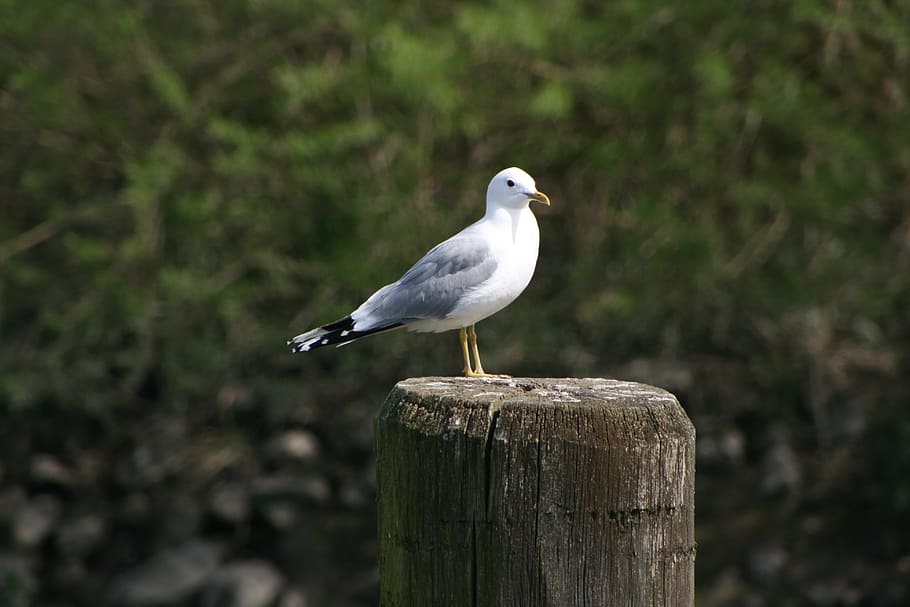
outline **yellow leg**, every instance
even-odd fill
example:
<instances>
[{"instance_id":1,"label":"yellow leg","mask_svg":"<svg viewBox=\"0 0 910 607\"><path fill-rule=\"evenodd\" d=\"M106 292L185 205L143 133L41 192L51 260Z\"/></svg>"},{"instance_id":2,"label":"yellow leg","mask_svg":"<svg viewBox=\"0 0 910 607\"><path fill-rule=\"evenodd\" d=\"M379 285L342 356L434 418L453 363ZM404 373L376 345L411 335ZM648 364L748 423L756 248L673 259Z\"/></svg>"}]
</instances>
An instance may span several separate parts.
<instances>
[{"instance_id":1,"label":"yellow leg","mask_svg":"<svg viewBox=\"0 0 910 607\"><path fill-rule=\"evenodd\" d=\"M475 375L471 367L468 346L468 336L465 328L461 328L459 331L459 337L462 349L465 364L464 371L466 377L471 377Z\"/></svg>"},{"instance_id":2,"label":"yellow leg","mask_svg":"<svg viewBox=\"0 0 910 607\"><path fill-rule=\"evenodd\" d=\"M475 363L473 372L467 376L474 377L490 377L507 378L511 376L506 375L488 374L483 369L480 358L476 332L474 325L471 325L467 330L467 337L470 341Z\"/></svg>"},{"instance_id":3,"label":"yellow leg","mask_svg":"<svg viewBox=\"0 0 910 607\"><path fill-rule=\"evenodd\" d=\"M486 374L483 369L480 358L476 333L475 326L471 325L467 331L467 335L472 348L474 360L475 362L474 369L477 374L482 376Z\"/></svg>"}]
</instances>

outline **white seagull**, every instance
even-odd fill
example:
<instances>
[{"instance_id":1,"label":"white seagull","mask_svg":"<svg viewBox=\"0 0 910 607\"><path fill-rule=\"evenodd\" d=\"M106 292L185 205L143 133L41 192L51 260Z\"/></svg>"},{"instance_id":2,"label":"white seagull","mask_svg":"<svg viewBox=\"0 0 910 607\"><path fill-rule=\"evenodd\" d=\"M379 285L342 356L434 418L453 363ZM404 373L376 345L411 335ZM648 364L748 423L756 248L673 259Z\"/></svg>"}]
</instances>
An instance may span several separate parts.
<instances>
[{"instance_id":1,"label":"white seagull","mask_svg":"<svg viewBox=\"0 0 910 607\"><path fill-rule=\"evenodd\" d=\"M513 167L502 170L494 176L487 188L486 211L483 218L433 248L398 280L378 290L348 316L298 335L287 342L294 352L304 352L327 345L343 345L370 334L401 328L419 332L439 332L458 329L467 377L508 377L486 374L481 363L474 325L510 304L528 285L534 272L538 255L539 231L536 219L528 204L533 201L549 205L550 201L547 195L537 190L535 180L521 168ZM469 345L473 355L473 368L469 354Z\"/></svg>"}]
</instances>

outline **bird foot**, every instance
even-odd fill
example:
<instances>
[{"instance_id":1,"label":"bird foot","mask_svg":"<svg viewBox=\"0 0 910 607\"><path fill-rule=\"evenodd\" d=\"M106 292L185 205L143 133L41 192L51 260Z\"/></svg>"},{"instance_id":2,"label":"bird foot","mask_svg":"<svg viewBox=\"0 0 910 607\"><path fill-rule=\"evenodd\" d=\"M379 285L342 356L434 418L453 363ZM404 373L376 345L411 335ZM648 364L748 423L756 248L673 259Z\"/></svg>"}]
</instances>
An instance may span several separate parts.
<instances>
[{"instance_id":1,"label":"bird foot","mask_svg":"<svg viewBox=\"0 0 910 607\"><path fill-rule=\"evenodd\" d=\"M505 379L509 379L512 377L510 375L502 374L492 374L482 371L465 370L465 376L469 378L492 378Z\"/></svg>"}]
</instances>

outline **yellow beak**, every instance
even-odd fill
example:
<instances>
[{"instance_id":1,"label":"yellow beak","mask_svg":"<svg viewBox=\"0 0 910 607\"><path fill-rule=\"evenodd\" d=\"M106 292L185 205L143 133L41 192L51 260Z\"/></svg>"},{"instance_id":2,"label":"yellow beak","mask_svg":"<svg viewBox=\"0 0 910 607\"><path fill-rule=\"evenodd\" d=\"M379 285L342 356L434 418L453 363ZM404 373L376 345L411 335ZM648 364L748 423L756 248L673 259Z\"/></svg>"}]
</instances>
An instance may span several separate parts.
<instances>
[{"instance_id":1,"label":"yellow beak","mask_svg":"<svg viewBox=\"0 0 910 607\"><path fill-rule=\"evenodd\" d=\"M550 206L550 200L548 196L544 193L537 190L534 194L529 194L528 197L530 199Z\"/></svg>"}]
</instances>

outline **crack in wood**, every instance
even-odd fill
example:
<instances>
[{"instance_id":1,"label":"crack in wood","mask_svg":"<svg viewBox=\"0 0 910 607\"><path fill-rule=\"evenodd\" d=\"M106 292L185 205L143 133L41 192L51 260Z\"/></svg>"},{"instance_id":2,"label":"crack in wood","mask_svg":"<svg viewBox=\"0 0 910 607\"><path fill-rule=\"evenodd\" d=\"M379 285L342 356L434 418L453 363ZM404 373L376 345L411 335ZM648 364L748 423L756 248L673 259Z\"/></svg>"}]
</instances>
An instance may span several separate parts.
<instances>
[{"instance_id":1,"label":"crack in wood","mask_svg":"<svg viewBox=\"0 0 910 607\"><path fill-rule=\"evenodd\" d=\"M483 381L454 378L423 378L399 382L377 418L377 479L380 556L380 604L384 607L411 605L468 605L472 607L497 607L501 605L585 607L596 605L648 605L652 607L692 607L694 562L694 429L673 395L643 384L601 379L524 379Z\"/></svg>"}]
</instances>

